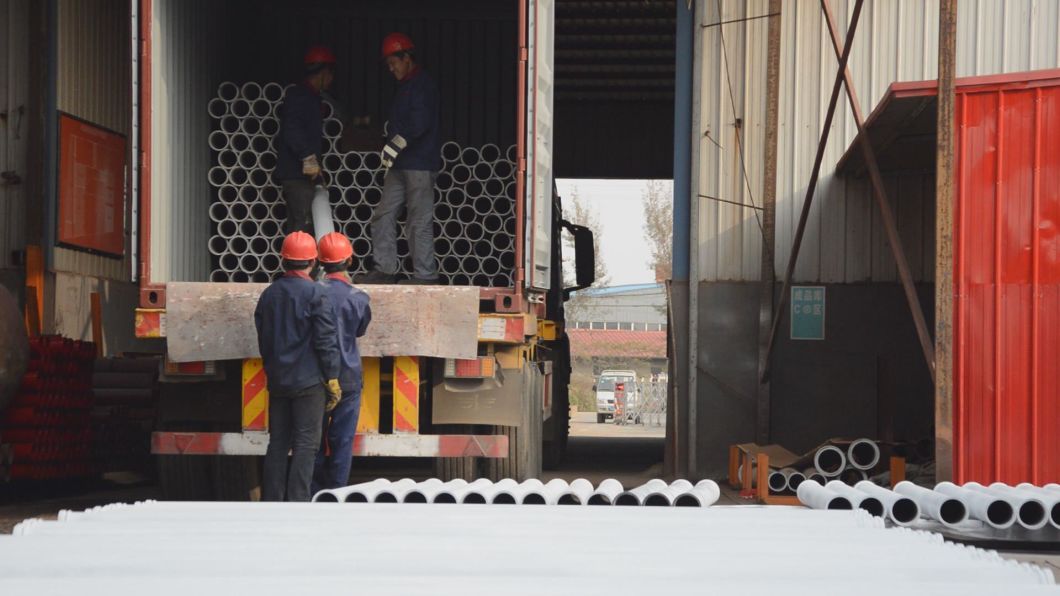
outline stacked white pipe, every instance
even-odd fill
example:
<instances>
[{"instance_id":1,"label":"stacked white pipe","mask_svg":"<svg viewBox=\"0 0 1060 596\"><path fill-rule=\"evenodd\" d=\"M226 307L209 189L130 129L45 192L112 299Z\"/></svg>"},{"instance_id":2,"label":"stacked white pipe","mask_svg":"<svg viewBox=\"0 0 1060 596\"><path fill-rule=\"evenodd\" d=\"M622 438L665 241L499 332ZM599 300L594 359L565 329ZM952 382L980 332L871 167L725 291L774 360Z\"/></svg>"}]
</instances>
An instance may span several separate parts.
<instances>
[{"instance_id":1,"label":"stacked white pipe","mask_svg":"<svg viewBox=\"0 0 1060 596\"><path fill-rule=\"evenodd\" d=\"M271 176L277 161L275 139L280 127L279 112L286 90L277 83L245 83L240 86L225 81L207 107L215 127L208 138L215 162L207 174L215 196L208 213L214 230L208 244L213 264L210 281L268 282L282 269L279 255L287 212L279 185ZM510 287L515 263L515 146L504 149L492 144L465 148L451 141L442 147L443 168L436 179L434 224L435 252L443 283L492 287ZM320 159L335 228L350 238L358 257L356 273L365 271L371 251L370 224L374 208L380 203L385 172L377 152L340 152L343 123L331 113L331 105L326 103L324 152ZM408 240L402 224L397 245L401 273L407 275L412 271Z\"/></svg>"},{"instance_id":2,"label":"stacked white pipe","mask_svg":"<svg viewBox=\"0 0 1060 596\"><path fill-rule=\"evenodd\" d=\"M170 503L148 502L61 513L57 521L31 520L18 525L11 536L0 536L0 593L104 595L130 593L211 595L357 592L405 594L598 594L731 592L745 594L944 594L953 595L1054 593L1052 574L1040 567L1003 559L994 552L945 543L938 534L884 527L884 522L861 511L823 511L777 507L456 507L439 505L401 506L369 503L356 506L312 505L297 503ZM411 483L415 489L435 490L438 483Z\"/></svg>"},{"instance_id":3,"label":"stacked white pipe","mask_svg":"<svg viewBox=\"0 0 1060 596\"><path fill-rule=\"evenodd\" d=\"M949 530L976 530L980 528L1007 530L1017 525L1026 531L1032 532L1045 530L1053 537L1060 528L1060 485L1037 486L1025 483L1014 487L999 482L986 486L973 482L959 486L949 482L938 483L933 489L905 481L899 482L892 490L878 486L870 481L862 481L851 487L842 482L833 480L823 486L815 482L803 482L798 489L798 497L805 506L817 509L863 509L875 516L886 517L896 524L905 526L912 525L920 519L929 520Z\"/></svg>"},{"instance_id":4,"label":"stacked white pipe","mask_svg":"<svg viewBox=\"0 0 1060 596\"><path fill-rule=\"evenodd\" d=\"M384 478L372 481L336 489L321 490L313 498L314 503L411 503L521 505L595 505L689 507L708 507L716 503L720 497L720 488L713 480L703 480L695 484L683 479L668 483L657 478L626 491L618 480L606 479L597 488L584 478L569 482L561 479L554 479L545 484L535 478L520 482L507 478L496 482L481 478L470 483L459 479L446 482L434 478L418 483L408 478L393 482Z\"/></svg>"}]
</instances>

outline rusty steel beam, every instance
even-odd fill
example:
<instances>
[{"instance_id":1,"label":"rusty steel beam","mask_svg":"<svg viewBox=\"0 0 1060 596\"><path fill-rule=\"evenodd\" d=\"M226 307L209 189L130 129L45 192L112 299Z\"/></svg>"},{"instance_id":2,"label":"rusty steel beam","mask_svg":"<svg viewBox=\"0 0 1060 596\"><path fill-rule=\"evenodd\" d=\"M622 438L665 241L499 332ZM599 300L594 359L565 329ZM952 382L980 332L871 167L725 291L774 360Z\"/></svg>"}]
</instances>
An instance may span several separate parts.
<instances>
[{"instance_id":1,"label":"rusty steel beam","mask_svg":"<svg viewBox=\"0 0 1060 596\"><path fill-rule=\"evenodd\" d=\"M934 348L924 315L917 296L910 268L898 233L893 211L885 189L874 150L869 137L864 131L864 118L852 76L844 62L839 66L843 74L848 98L857 128L857 137L867 165L873 189L873 195L881 213L884 228L894 256L905 295L913 318L917 333L933 382L936 377ZM827 23L830 38L837 57L845 56L849 47L849 39L845 46L841 44L836 20L829 0L820 0Z\"/></svg>"},{"instance_id":2,"label":"rusty steel beam","mask_svg":"<svg viewBox=\"0 0 1060 596\"><path fill-rule=\"evenodd\" d=\"M802 209L786 271L784 277L778 305L776 311L778 315L773 318L762 366L760 382L764 382L769 378L771 354L775 345L779 324L783 318L781 314L787 305L789 289L803 238L825 151L837 105L840 92L847 71L846 67L851 51L864 0L856 0L846 39L845 50L839 55L839 67L837 71L809 182L807 187Z\"/></svg>"},{"instance_id":3,"label":"rusty steel beam","mask_svg":"<svg viewBox=\"0 0 1060 596\"><path fill-rule=\"evenodd\" d=\"M768 35L766 117L762 223L765 247L775 247L776 176L778 156L780 47L782 28L782 0L770 0L769 7ZM769 335L778 312L774 309L776 273L775 249L762 251L761 262L761 283L759 334L759 372L763 372L768 361ZM771 390L770 382L766 380L758 386L756 416L756 443L770 444Z\"/></svg>"},{"instance_id":4,"label":"rusty steel beam","mask_svg":"<svg viewBox=\"0 0 1060 596\"><path fill-rule=\"evenodd\" d=\"M935 376L936 482L951 481L953 476L953 323L955 282L953 277L954 257L953 243L954 203L955 106L955 67L957 0L941 0L939 8L938 83L936 188L936 264L935 313Z\"/></svg>"}]
</instances>

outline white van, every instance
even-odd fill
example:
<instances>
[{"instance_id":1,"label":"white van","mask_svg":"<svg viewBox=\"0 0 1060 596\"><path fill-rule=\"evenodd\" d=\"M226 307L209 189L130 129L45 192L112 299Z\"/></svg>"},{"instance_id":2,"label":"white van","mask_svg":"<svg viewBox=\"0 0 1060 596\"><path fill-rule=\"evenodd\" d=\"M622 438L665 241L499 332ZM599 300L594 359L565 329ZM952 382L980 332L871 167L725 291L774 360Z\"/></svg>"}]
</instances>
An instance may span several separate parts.
<instances>
[{"instance_id":1,"label":"white van","mask_svg":"<svg viewBox=\"0 0 1060 596\"><path fill-rule=\"evenodd\" d=\"M629 370L604 370L599 376L596 383L593 387L596 395L597 423L603 423L609 418L614 418L616 406L615 392L617 387L624 391L627 406L635 402L637 396L636 379L636 372Z\"/></svg>"}]
</instances>

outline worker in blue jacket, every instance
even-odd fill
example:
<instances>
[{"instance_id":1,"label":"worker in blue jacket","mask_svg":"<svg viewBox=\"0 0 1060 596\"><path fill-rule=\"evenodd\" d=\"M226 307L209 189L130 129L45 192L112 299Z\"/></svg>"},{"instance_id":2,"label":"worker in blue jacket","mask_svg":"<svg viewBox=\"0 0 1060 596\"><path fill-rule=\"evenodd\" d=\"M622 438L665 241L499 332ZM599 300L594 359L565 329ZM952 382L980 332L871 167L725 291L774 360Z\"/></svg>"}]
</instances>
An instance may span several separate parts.
<instances>
[{"instance_id":1,"label":"worker in blue jacket","mask_svg":"<svg viewBox=\"0 0 1060 596\"><path fill-rule=\"evenodd\" d=\"M319 244L319 258L325 273L325 279L320 282L334 310L341 361L339 379L342 397L337 406L324 419L324 441L317 455L314 476L314 491L347 486L352 460L352 449L359 418L363 380L358 338L364 335L371 320L370 300L368 294L354 287L347 272L352 264L353 249L349 240L344 234L333 232L322 237Z\"/></svg>"},{"instance_id":2,"label":"worker in blue jacket","mask_svg":"<svg viewBox=\"0 0 1060 596\"><path fill-rule=\"evenodd\" d=\"M279 110L280 128L275 144L277 148L277 163L272 177L281 184L287 211L285 233L289 234L295 231L309 232L312 228L311 206L315 191L314 184L320 176L322 155L324 151L323 128L324 101L321 95L330 88L334 79L335 55L325 46L314 46L307 51L304 58L306 76L302 82L288 88Z\"/></svg>"},{"instance_id":3,"label":"worker in blue jacket","mask_svg":"<svg viewBox=\"0 0 1060 596\"><path fill-rule=\"evenodd\" d=\"M341 400L340 371L340 349L333 309L324 288L309 278L317 257L316 241L305 232L294 232L285 238L281 251L285 273L268 287L259 298L254 315L259 351L263 361L269 395L269 414L270 438L264 461L263 501L309 501L314 462L320 442L322 416ZM292 454L288 471L288 452Z\"/></svg>"},{"instance_id":4,"label":"worker in blue jacket","mask_svg":"<svg viewBox=\"0 0 1060 596\"><path fill-rule=\"evenodd\" d=\"M383 166L387 168L381 202L375 209L370 225L375 269L357 278L358 283L403 283L423 285L437 284L438 270L434 249L434 187L437 174L441 168L439 110L439 94L435 80L416 63L412 40L400 33L392 33L384 39L382 53L388 68L399 84L386 127L387 142L383 150ZM398 280L399 263L397 253L397 217L403 205L407 210L407 234L413 265L413 276L407 280Z\"/></svg>"}]
</instances>

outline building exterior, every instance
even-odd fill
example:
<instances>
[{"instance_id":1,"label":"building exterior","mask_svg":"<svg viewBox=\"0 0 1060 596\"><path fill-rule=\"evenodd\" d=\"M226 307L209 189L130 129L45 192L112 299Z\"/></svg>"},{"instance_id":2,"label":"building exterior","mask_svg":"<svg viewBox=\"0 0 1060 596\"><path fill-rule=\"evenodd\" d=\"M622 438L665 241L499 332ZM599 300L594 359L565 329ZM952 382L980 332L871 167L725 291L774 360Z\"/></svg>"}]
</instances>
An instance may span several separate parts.
<instances>
[{"instance_id":1,"label":"building exterior","mask_svg":"<svg viewBox=\"0 0 1060 596\"><path fill-rule=\"evenodd\" d=\"M576 329L597 329L647 331L666 331L666 299L665 288L662 284L652 283L588 289L576 292L572 301L568 305L568 327Z\"/></svg>"}]
</instances>

